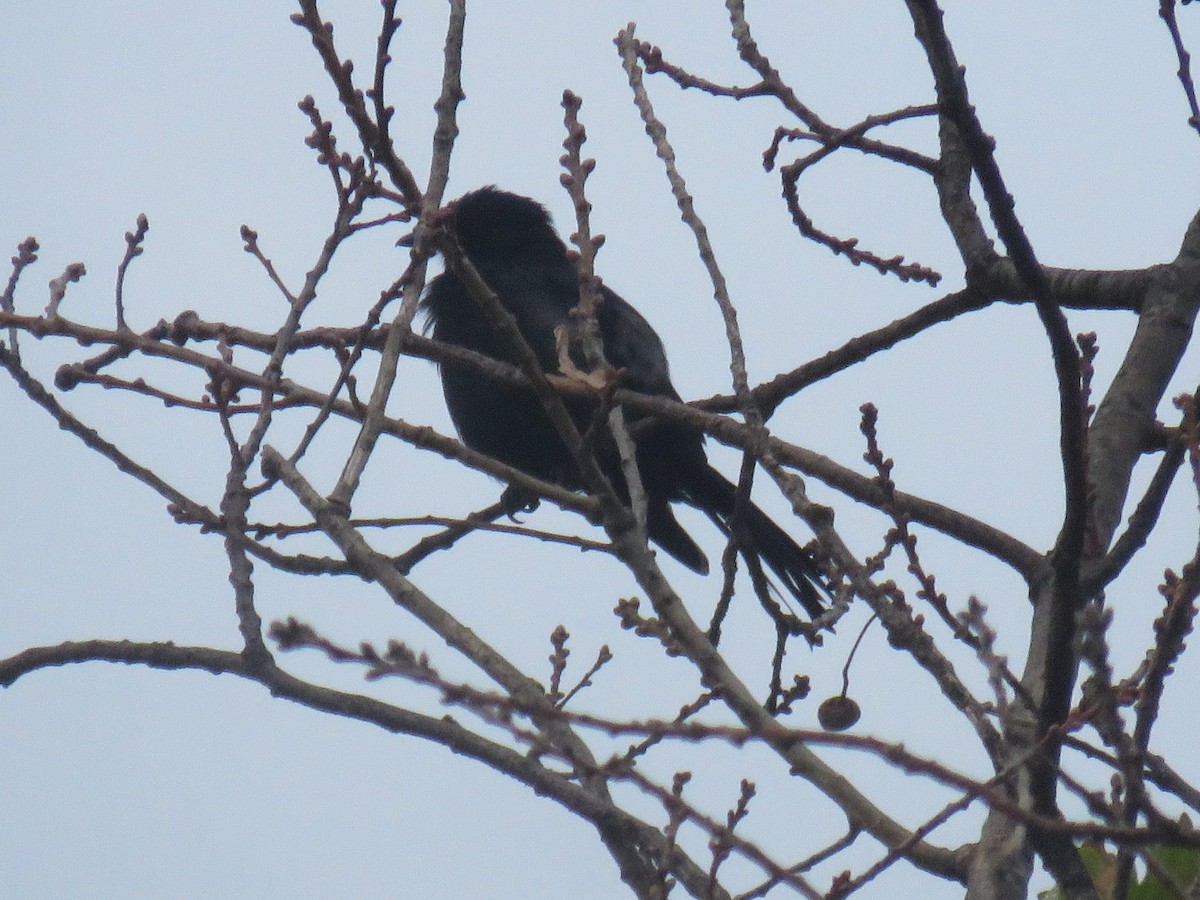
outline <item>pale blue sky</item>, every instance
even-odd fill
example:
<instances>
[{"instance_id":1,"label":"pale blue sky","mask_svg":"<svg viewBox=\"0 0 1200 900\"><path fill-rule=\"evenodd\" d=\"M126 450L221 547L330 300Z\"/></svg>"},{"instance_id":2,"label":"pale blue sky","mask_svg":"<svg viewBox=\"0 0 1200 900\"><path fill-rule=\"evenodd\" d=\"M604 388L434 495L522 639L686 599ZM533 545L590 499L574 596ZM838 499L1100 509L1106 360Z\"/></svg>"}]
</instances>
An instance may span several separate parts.
<instances>
[{"instance_id":1,"label":"pale blue sky","mask_svg":"<svg viewBox=\"0 0 1200 900\"><path fill-rule=\"evenodd\" d=\"M599 900L622 895L614 866L588 827L533 793L443 749L288 705L234 679L90 664L36 673L0 694L0 881L13 896L114 898L391 896ZM190 307L205 317L276 328L284 306L238 238L247 223L293 286L312 264L334 209L326 175L302 141L310 127L295 103L309 92L337 123L342 148L356 149L315 53L284 2L168 4L145 2L9 4L0 40L0 241L9 255L28 233L43 244L17 295L22 312L45 306L45 282L79 259L90 272L65 298L66 316L107 325L124 234L144 211L152 229L125 287L128 320L139 330ZM563 88L583 96L595 228L607 235L598 271L661 331L680 393L690 399L728 390L727 349L711 290L632 103L611 38L630 19L673 60L715 80L747 84L720 4L608 0L585 5L479 3L469 8L463 104L450 195L490 182L540 198L565 223L571 206L558 184ZM1197 153L1168 35L1152 4L953 1L945 20L1039 258L1060 266L1137 267L1171 259L1200 198ZM938 289L897 283L797 238L760 156L784 115L767 101L717 101L648 79L731 286L755 380L771 377L958 287L955 254L924 176L847 155L805 176L803 195L817 223L884 255L900 253L947 273ZM238 646L221 542L172 526L160 500L84 448L0 377L0 656L33 645L97 636ZM881 407L881 436L902 488L966 509L1042 548L1052 541L1059 517L1053 379L1044 339L1032 309L1003 307L938 329L786 404L771 424L783 436L861 469L860 403ZM600 712L671 715L695 687L690 672L619 630L611 606L637 589L609 560L502 538L477 537L417 570L415 580L531 673L544 677L549 633L560 621L576 636L573 660L582 666L606 642L619 658L582 703ZM749 14L763 48L809 105L836 124L933 98L930 80L902 4L751 4ZM747 828L772 851L801 854L840 832L841 817L764 753L721 751L706 766L690 747L653 763L660 775L696 765L695 797L716 816L733 803L743 774L762 787ZM84 387L64 403L135 457L214 505L222 487L224 448L215 420ZM889 651L878 629L868 636L854 677L864 731L979 771L983 758L922 673ZM468 674L439 643L364 584L276 578L258 566L263 618L298 615L341 641L405 639L454 678ZM460 514L495 499L495 484L393 442L380 447L358 498L360 514ZM444 29L444 4L402 4L393 75L397 145L424 184ZM1182 492L1146 557L1110 590L1122 672L1144 653L1158 573L1185 560L1196 535L1195 500ZM989 604L1005 650L1020 662L1028 603L1016 578L921 531L927 562L957 608L974 592ZM311 315L314 322L355 323L406 262L391 232L367 235L342 251ZM939 795L870 761L828 754L909 823L939 807ZM391 407L397 415L450 431L432 366L407 360ZM324 5L340 49L368 70L379 7L349 0ZM401 684L364 685L355 673L301 653L282 658L297 673L437 711L429 695ZM771 635L747 602L726 627L728 654L759 686ZM1074 331L1100 331L1099 389L1106 384L1132 330L1129 315L1070 315ZM819 698L838 691L843 656L864 617L861 612L811 661L795 651ZM878 549L880 519L815 483L857 553ZM48 383L57 364L90 354L63 342L21 340L26 363ZM306 471L323 488L332 486L353 431L333 428ZM720 585L671 567L669 573L704 618ZM898 868L862 895L901 897L924 879ZM1162 731L1158 751L1195 766L1194 735ZM932 149L931 123L892 128L889 137ZM975 815L938 837L949 845L972 839ZM568 516L543 509L531 525L578 529ZM1198 357L1191 353L1174 392L1195 387ZM691 517L711 558L720 553L718 535ZM955 897L959 889L924 882L922 897ZM1176 681L1195 685L1197 666L1186 658ZM1165 723L1184 701L1178 688L1166 697ZM737 458L716 450L712 457L732 475ZM862 866L878 852L869 843L848 864ZM763 491L764 505L784 516L787 505ZM965 656L958 663L974 685L981 676ZM302 421L273 438L285 447ZM814 702L795 721L815 722Z\"/></svg>"}]
</instances>

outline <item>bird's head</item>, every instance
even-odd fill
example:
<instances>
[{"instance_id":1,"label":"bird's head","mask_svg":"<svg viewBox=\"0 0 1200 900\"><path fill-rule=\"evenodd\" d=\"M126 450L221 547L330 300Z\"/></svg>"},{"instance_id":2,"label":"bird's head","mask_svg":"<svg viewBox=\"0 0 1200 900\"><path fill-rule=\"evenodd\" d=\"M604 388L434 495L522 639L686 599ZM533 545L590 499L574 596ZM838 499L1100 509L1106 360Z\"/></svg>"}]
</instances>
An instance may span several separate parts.
<instances>
[{"instance_id":1,"label":"bird's head","mask_svg":"<svg viewBox=\"0 0 1200 900\"><path fill-rule=\"evenodd\" d=\"M468 257L477 262L497 258L511 259L516 257L546 253L563 254L565 246L554 230L550 214L542 205L532 199L491 186L487 186L465 194L448 205L445 211L461 245Z\"/></svg>"}]
</instances>

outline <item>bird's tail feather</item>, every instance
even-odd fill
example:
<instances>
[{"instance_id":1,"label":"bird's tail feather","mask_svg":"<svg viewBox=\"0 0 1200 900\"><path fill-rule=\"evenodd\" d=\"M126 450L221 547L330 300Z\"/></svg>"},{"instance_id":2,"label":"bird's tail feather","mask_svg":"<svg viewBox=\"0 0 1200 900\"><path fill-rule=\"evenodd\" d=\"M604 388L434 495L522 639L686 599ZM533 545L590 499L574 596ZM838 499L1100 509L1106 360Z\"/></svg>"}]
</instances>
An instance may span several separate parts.
<instances>
[{"instance_id":1,"label":"bird's tail feather","mask_svg":"<svg viewBox=\"0 0 1200 900\"><path fill-rule=\"evenodd\" d=\"M700 574L707 575L709 571L709 563L704 553L677 521L668 501L659 498L649 500L647 507L647 526L648 536L668 553L687 567Z\"/></svg>"},{"instance_id":2,"label":"bird's tail feather","mask_svg":"<svg viewBox=\"0 0 1200 900\"><path fill-rule=\"evenodd\" d=\"M819 616L826 608L821 593L828 594L829 589L824 578L810 555L764 512L751 502L744 509L744 529L752 545L747 550L757 555L812 617ZM733 514L736 501L736 486L708 464L698 468L684 486L686 502L705 512L726 534L730 533L729 519Z\"/></svg>"}]
</instances>

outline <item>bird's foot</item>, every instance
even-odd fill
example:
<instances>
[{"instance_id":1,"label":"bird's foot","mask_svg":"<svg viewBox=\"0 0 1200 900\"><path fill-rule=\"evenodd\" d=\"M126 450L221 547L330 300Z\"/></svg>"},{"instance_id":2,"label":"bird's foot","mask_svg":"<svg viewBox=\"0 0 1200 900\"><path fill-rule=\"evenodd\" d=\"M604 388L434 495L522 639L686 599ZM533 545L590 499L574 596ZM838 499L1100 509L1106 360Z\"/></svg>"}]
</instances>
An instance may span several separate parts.
<instances>
[{"instance_id":1,"label":"bird's foot","mask_svg":"<svg viewBox=\"0 0 1200 900\"><path fill-rule=\"evenodd\" d=\"M505 510L505 514L511 521L518 522L517 514L533 512L540 504L540 498L527 490L514 485L509 485L502 494L500 501Z\"/></svg>"}]
</instances>

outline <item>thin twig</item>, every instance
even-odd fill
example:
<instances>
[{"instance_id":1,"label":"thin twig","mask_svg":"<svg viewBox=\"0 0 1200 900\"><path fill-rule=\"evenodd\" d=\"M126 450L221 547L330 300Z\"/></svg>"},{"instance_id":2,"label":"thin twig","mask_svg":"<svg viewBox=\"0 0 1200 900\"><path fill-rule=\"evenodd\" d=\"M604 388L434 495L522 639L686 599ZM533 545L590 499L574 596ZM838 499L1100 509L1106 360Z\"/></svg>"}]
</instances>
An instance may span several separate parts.
<instances>
[{"instance_id":1,"label":"thin twig","mask_svg":"<svg viewBox=\"0 0 1200 900\"><path fill-rule=\"evenodd\" d=\"M127 270L133 259L142 254L144 240L149 228L148 217L143 213L138 215L136 231L125 233L126 251L118 267L115 292L116 321L118 330L124 330L128 328L126 322L123 298L124 284Z\"/></svg>"}]
</instances>

